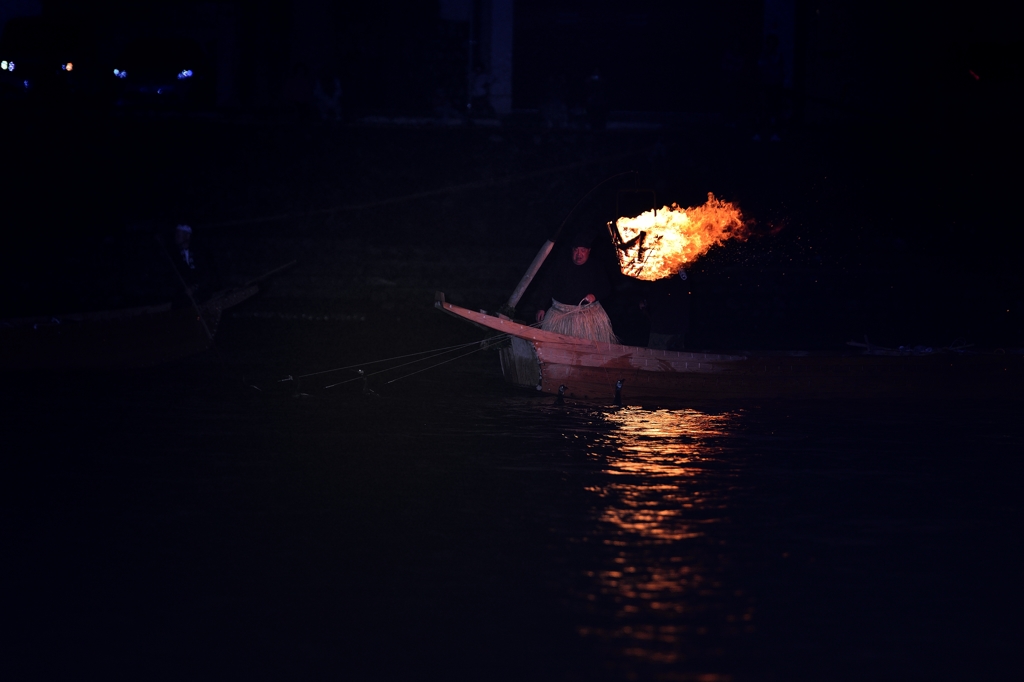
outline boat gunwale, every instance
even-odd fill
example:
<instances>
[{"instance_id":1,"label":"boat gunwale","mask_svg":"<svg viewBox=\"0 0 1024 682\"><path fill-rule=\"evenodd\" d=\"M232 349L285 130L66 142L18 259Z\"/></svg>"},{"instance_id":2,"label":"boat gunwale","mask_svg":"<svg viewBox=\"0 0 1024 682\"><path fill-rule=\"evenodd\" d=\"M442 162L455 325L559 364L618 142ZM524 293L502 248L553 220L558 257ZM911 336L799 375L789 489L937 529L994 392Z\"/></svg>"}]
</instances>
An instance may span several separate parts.
<instances>
[{"instance_id":1,"label":"boat gunwale","mask_svg":"<svg viewBox=\"0 0 1024 682\"><path fill-rule=\"evenodd\" d=\"M748 355L735 355L713 352L674 351L592 341L563 335L529 326L507 318L497 317L487 313L473 311L447 302L441 292L436 293L435 307L450 314L495 331L499 331L538 344L567 347L576 352L600 354L617 357L630 356L643 358L682 361L710 362L738 362L748 360Z\"/></svg>"}]
</instances>

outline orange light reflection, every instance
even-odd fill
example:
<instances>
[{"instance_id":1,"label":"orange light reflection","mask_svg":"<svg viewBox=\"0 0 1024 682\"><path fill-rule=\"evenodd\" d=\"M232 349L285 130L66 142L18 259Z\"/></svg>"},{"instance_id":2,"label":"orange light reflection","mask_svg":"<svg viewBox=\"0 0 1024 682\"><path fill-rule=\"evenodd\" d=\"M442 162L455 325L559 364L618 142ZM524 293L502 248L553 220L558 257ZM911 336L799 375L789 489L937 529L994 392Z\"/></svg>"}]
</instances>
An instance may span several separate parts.
<instances>
[{"instance_id":1,"label":"orange light reflection","mask_svg":"<svg viewBox=\"0 0 1024 682\"><path fill-rule=\"evenodd\" d=\"M710 415L691 410L646 410L639 408L625 408L606 415L606 419L619 427L606 436L608 442L596 444L601 448L612 445L616 454L607 458L609 474L623 479L590 490L618 503L606 507L600 520L613 524L620 532L638 536L645 542L672 542L701 535L700 526L711 521L697 518L690 510L724 507L723 501L711 502L694 486L680 484L687 479L697 479L704 470L699 464L713 455L705 444L707 439L722 435L732 415Z\"/></svg>"},{"instance_id":2,"label":"orange light reflection","mask_svg":"<svg viewBox=\"0 0 1024 682\"><path fill-rule=\"evenodd\" d=\"M723 450L718 443L728 432L736 414L709 415L695 410L651 410L629 407L603 413L604 420L614 427L592 443L590 453L604 459L606 479L587 488L599 498L598 520L606 527L604 543L614 555L586 575L593 580L589 601L612 602L617 626L580 627L580 635L612 641L623 654L657 664L675 663L708 632L705 613L710 598L729 611L722 620L730 623L750 621L749 603L731 593L725 596L712 551L705 537L708 525L721 522L728 505L729 469L710 465L720 460Z\"/></svg>"}]
</instances>

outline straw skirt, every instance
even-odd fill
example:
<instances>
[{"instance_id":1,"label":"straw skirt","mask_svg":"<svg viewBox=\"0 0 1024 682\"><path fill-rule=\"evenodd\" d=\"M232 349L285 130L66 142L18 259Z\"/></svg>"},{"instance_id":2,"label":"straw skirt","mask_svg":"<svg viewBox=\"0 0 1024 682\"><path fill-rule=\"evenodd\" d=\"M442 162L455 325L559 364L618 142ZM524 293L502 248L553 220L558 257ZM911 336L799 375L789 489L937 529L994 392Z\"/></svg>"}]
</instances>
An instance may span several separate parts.
<instances>
[{"instance_id":1,"label":"straw skirt","mask_svg":"<svg viewBox=\"0 0 1024 682\"><path fill-rule=\"evenodd\" d=\"M567 305L552 299L552 304L546 313L541 325L542 329L569 336L607 343L620 343L613 331L609 317L599 302L580 305Z\"/></svg>"}]
</instances>

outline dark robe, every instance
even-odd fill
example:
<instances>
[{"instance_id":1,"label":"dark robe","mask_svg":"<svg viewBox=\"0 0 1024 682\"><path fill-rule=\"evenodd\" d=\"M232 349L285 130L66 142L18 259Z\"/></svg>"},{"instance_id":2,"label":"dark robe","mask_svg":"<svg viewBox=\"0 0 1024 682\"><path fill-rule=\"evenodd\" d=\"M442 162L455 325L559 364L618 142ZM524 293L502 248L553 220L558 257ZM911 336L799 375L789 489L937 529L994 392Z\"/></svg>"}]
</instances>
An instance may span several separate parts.
<instances>
[{"instance_id":1,"label":"dark robe","mask_svg":"<svg viewBox=\"0 0 1024 682\"><path fill-rule=\"evenodd\" d=\"M538 283L536 302L538 309L546 309L550 307L552 299L568 305L576 305L589 294L594 294L596 301L600 301L610 293L611 287L607 271L592 255L583 265L577 265L573 262L570 251L562 251Z\"/></svg>"}]
</instances>

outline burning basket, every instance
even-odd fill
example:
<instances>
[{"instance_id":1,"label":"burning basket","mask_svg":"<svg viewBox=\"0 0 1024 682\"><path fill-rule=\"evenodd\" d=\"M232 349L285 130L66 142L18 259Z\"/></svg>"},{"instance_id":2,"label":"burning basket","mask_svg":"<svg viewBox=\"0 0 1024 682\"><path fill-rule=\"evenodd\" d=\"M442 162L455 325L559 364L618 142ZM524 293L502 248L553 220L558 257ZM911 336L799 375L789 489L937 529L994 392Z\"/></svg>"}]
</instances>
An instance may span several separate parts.
<instances>
[{"instance_id":1,"label":"burning basket","mask_svg":"<svg viewBox=\"0 0 1024 682\"><path fill-rule=\"evenodd\" d=\"M716 244L720 244L731 238L744 238L746 233L742 214L734 204L717 199L710 192L704 205L685 209L676 204L646 211L634 217L621 217L607 224L623 275L642 280L652 281L675 275Z\"/></svg>"}]
</instances>

